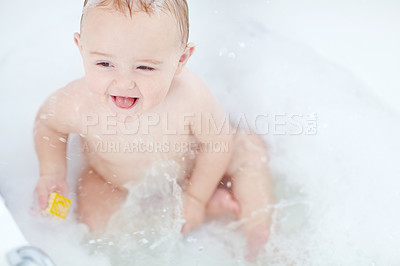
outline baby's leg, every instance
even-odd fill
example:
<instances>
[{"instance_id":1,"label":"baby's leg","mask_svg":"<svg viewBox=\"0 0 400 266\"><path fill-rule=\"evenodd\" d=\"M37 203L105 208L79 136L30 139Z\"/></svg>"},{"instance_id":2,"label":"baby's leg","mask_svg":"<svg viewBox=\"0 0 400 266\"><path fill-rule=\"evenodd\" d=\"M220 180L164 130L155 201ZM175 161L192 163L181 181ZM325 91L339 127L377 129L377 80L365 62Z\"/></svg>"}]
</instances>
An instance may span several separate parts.
<instances>
[{"instance_id":1,"label":"baby's leg","mask_svg":"<svg viewBox=\"0 0 400 266\"><path fill-rule=\"evenodd\" d=\"M266 144L261 137L255 134L250 134L243 131L239 130L235 136L232 145L233 150L232 159L227 171L227 175L231 177L233 195L240 205L241 209L240 217L244 223L243 228L247 236L249 251L248 258L254 259L262 247L267 241L269 236L272 214L272 209L266 210L267 207L274 202L271 180L268 165L268 157Z\"/></svg>"},{"instance_id":2,"label":"baby's leg","mask_svg":"<svg viewBox=\"0 0 400 266\"><path fill-rule=\"evenodd\" d=\"M126 198L127 191L116 188L110 184L106 183L106 181L92 169L87 169L82 175L78 185L77 196L77 210L76 210L79 221L85 223L93 234L102 234L106 228L109 219L115 211L119 208Z\"/></svg>"},{"instance_id":3,"label":"baby's leg","mask_svg":"<svg viewBox=\"0 0 400 266\"><path fill-rule=\"evenodd\" d=\"M240 214L240 205L234 197L233 198L232 192L229 188L223 187L227 182L232 182L225 178L221 182L221 184L216 190L209 201L206 206L206 218L214 218L219 216L228 215L232 215L236 218L238 218Z\"/></svg>"}]
</instances>

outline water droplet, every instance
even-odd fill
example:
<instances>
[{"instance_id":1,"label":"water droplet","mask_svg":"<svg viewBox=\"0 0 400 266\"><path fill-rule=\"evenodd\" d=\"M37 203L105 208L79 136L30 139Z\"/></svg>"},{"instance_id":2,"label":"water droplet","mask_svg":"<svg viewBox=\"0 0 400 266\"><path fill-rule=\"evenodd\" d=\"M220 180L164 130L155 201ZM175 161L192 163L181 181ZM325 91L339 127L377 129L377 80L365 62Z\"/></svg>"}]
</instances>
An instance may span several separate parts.
<instances>
[{"instance_id":1,"label":"water droplet","mask_svg":"<svg viewBox=\"0 0 400 266\"><path fill-rule=\"evenodd\" d=\"M228 55L228 58L233 59L237 58L236 57L236 54L232 52L231 51Z\"/></svg>"},{"instance_id":2,"label":"water droplet","mask_svg":"<svg viewBox=\"0 0 400 266\"><path fill-rule=\"evenodd\" d=\"M51 140L50 139L49 137L45 136L42 137L42 138L47 141Z\"/></svg>"},{"instance_id":3,"label":"water droplet","mask_svg":"<svg viewBox=\"0 0 400 266\"><path fill-rule=\"evenodd\" d=\"M60 141L64 143L65 143L68 141L64 138L60 137L59 140Z\"/></svg>"},{"instance_id":4,"label":"water droplet","mask_svg":"<svg viewBox=\"0 0 400 266\"><path fill-rule=\"evenodd\" d=\"M188 236L187 238L187 242L192 243L198 242L197 241L198 239L191 236Z\"/></svg>"},{"instance_id":5,"label":"water droplet","mask_svg":"<svg viewBox=\"0 0 400 266\"><path fill-rule=\"evenodd\" d=\"M232 184L231 181L228 181L226 185L228 188L231 188Z\"/></svg>"},{"instance_id":6,"label":"water droplet","mask_svg":"<svg viewBox=\"0 0 400 266\"><path fill-rule=\"evenodd\" d=\"M239 47L244 48L246 47L246 44L242 41L243 42L239 42L238 46L239 44Z\"/></svg>"},{"instance_id":7,"label":"water droplet","mask_svg":"<svg viewBox=\"0 0 400 266\"><path fill-rule=\"evenodd\" d=\"M218 56L222 56L226 54L227 53L227 49L224 47L222 48L221 48L218 54L220 55Z\"/></svg>"}]
</instances>

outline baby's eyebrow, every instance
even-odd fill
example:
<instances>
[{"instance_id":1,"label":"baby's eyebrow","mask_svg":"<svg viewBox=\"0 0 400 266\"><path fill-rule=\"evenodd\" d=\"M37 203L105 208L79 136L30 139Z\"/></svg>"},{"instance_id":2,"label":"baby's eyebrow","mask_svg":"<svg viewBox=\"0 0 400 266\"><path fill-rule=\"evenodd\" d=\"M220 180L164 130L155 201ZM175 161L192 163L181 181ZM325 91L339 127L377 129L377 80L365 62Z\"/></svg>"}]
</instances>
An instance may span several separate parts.
<instances>
[{"instance_id":1,"label":"baby's eyebrow","mask_svg":"<svg viewBox=\"0 0 400 266\"><path fill-rule=\"evenodd\" d=\"M159 65L163 64L163 62L155 59L142 59L137 61L141 62L145 62L150 63L155 65ZM112 58L115 56L106 53L95 51L91 51L90 54L94 55L98 55Z\"/></svg>"},{"instance_id":2,"label":"baby's eyebrow","mask_svg":"<svg viewBox=\"0 0 400 266\"><path fill-rule=\"evenodd\" d=\"M94 51L91 51L90 54L95 55L97 55L109 57L115 57L111 55L106 53Z\"/></svg>"},{"instance_id":3,"label":"baby's eyebrow","mask_svg":"<svg viewBox=\"0 0 400 266\"><path fill-rule=\"evenodd\" d=\"M147 62L155 65L159 65L163 64L163 62L158 60L152 59L143 59L138 61L143 62Z\"/></svg>"}]
</instances>

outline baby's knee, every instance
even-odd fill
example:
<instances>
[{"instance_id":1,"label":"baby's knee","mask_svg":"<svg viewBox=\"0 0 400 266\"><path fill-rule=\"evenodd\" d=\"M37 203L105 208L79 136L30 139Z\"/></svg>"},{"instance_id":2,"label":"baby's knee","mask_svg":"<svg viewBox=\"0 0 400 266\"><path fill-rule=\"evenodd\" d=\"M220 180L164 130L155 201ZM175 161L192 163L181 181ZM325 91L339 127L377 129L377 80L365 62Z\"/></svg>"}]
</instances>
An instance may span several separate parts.
<instances>
[{"instance_id":1,"label":"baby's knee","mask_svg":"<svg viewBox=\"0 0 400 266\"><path fill-rule=\"evenodd\" d=\"M263 174L268 172L268 165L269 157L267 151L267 147L266 143L262 137L254 133L246 133L240 132L235 138L232 147L233 148L232 157L230 164L228 167L228 175L234 175L239 173L237 172L246 172L248 175L252 172Z\"/></svg>"},{"instance_id":2,"label":"baby's knee","mask_svg":"<svg viewBox=\"0 0 400 266\"><path fill-rule=\"evenodd\" d=\"M113 187L107 183L105 179L91 169L87 169L82 174L78 185L77 196L77 206L76 213L79 221L87 225L92 233L100 233L105 229L109 219L115 211L119 208L126 198L126 192Z\"/></svg>"}]
</instances>

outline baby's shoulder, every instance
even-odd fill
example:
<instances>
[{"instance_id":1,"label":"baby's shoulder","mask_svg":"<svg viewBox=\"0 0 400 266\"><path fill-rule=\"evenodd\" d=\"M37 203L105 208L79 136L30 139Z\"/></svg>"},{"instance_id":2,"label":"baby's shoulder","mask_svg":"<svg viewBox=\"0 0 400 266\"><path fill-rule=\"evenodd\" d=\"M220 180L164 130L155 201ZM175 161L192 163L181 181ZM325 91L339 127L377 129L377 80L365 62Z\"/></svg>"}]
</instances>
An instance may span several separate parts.
<instances>
[{"instance_id":1,"label":"baby's shoulder","mask_svg":"<svg viewBox=\"0 0 400 266\"><path fill-rule=\"evenodd\" d=\"M173 96L174 100L181 99L185 102L192 108L199 107L197 108L203 109L207 102L210 103L210 99L214 98L213 94L209 88L201 78L191 71L189 69L185 68L179 76L174 80L172 90L171 96Z\"/></svg>"},{"instance_id":2,"label":"baby's shoulder","mask_svg":"<svg viewBox=\"0 0 400 266\"><path fill-rule=\"evenodd\" d=\"M203 136L202 130L210 125L211 121L220 128L228 126L226 114L222 106L219 101L202 79L188 69L185 69L177 81L175 90L176 94L172 101L183 103L185 109L184 112L192 115L188 117L191 122L191 129L197 137Z\"/></svg>"},{"instance_id":3,"label":"baby's shoulder","mask_svg":"<svg viewBox=\"0 0 400 266\"><path fill-rule=\"evenodd\" d=\"M71 82L65 86L57 90L47 98L43 106L57 110L61 109L64 110L68 110L77 106L82 106L82 102L89 97L87 95L87 91L84 87L86 86L83 78Z\"/></svg>"},{"instance_id":4,"label":"baby's shoulder","mask_svg":"<svg viewBox=\"0 0 400 266\"><path fill-rule=\"evenodd\" d=\"M80 78L69 83L57 91L59 93L61 93L67 97L67 98L70 97L76 96L81 97L86 97L85 95L87 91L86 86L87 86L84 78Z\"/></svg>"},{"instance_id":5,"label":"baby's shoulder","mask_svg":"<svg viewBox=\"0 0 400 266\"><path fill-rule=\"evenodd\" d=\"M38 117L41 121L49 126L51 126L62 132L67 131L70 133L77 131L81 118L82 107L86 106L85 102L88 97L84 94L88 94L85 85L84 79L78 79L57 90L47 98L41 107L38 113Z\"/></svg>"}]
</instances>

